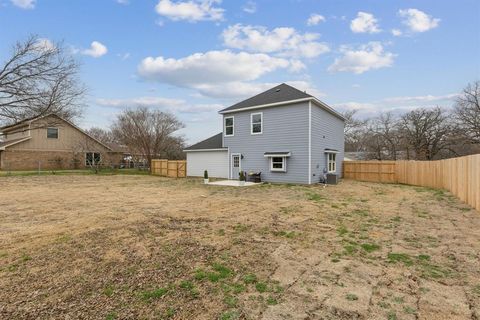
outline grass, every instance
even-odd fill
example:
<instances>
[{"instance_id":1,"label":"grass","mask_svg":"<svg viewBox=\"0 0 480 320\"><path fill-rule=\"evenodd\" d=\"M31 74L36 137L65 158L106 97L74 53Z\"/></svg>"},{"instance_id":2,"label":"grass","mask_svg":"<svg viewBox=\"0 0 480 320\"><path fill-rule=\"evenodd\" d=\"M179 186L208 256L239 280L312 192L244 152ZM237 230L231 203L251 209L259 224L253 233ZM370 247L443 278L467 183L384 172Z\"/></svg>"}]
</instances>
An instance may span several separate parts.
<instances>
[{"instance_id":1,"label":"grass","mask_svg":"<svg viewBox=\"0 0 480 320\"><path fill-rule=\"evenodd\" d=\"M148 175L151 173L147 170L129 169L102 169L96 173L92 170L88 169L77 169L73 170L42 170L39 172L38 170L24 171L0 171L0 176L17 176L21 177L30 176L36 176L40 175L44 176L53 175Z\"/></svg>"},{"instance_id":2,"label":"grass","mask_svg":"<svg viewBox=\"0 0 480 320\"><path fill-rule=\"evenodd\" d=\"M358 300L358 296L352 293L348 293L346 296L346 299L350 301L354 301Z\"/></svg>"},{"instance_id":3,"label":"grass","mask_svg":"<svg viewBox=\"0 0 480 320\"><path fill-rule=\"evenodd\" d=\"M257 278L255 274L248 274L243 277L243 279L244 283L248 284L252 284L257 282Z\"/></svg>"},{"instance_id":4,"label":"grass","mask_svg":"<svg viewBox=\"0 0 480 320\"><path fill-rule=\"evenodd\" d=\"M103 294L107 296L107 297L111 297L113 295L114 291L114 287L111 285L106 286L103 290Z\"/></svg>"},{"instance_id":5,"label":"grass","mask_svg":"<svg viewBox=\"0 0 480 320\"><path fill-rule=\"evenodd\" d=\"M388 254L387 258L389 263L395 263L400 262L407 266L411 266L413 265L413 261L409 255L404 253L388 253Z\"/></svg>"},{"instance_id":6,"label":"grass","mask_svg":"<svg viewBox=\"0 0 480 320\"><path fill-rule=\"evenodd\" d=\"M221 315L219 319L222 320L232 320L239 319L240 316L238 312L233 310L234 311L229 311L225 312Z\"/></svg>"},{"instance_id":7,"label":"grass","mask_svg":"<svg viewBox=\"0 0 480 320\"><path fill-rule=\"evenodd\" d=\"M370 253L380 249L380 246L377 244L363 243L365 244L361 244L362 249L367 252Z\"/></svg>"},{"instance_id":8,"label":"grass","mask_svg":"<svg viewBox=\"0 0 480 320\"><path fill-rule=\"evenodd\" d=\"M158 288L153 290L147 291L143 291L139 294L141 294L142 301L143 300L147 302L151 302L152 300L160 298L167 294L169 290L168 288Z\"/></svg>"},{"instance_id":9,"label":"grass","mask_svg":"<svg viewBox=\"0 0 480 320\"><path fill-rule=\"evenodd\" d=\"M257 282L259 283L256 283L255 287L258 292L263 293L267 291L268 287L266 283L262 282Z\"/></svg>"}]
</instances>

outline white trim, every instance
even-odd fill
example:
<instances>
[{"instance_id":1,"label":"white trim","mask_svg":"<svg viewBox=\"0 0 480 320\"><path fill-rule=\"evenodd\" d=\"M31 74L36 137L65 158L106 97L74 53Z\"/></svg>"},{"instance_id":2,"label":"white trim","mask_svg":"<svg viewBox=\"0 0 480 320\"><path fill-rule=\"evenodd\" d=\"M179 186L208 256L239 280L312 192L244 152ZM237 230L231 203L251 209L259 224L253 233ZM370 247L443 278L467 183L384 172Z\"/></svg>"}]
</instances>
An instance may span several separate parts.
<instances>
[{"instance_id":1,"label":"white trim","mask_svg":"<svg viewBox=\"0 0 480 320\"><path fill-rule=\"evenodd\" d=\"M223 137L233 137L235 133L235 117L233 116L225 116L223 122L223 129L224 127L223 133ZM226 133L226 119L230 119L228 118L232 118L232 134L228 135Z\"/></svg>"},{"instance_id":2,"label":"white trim","mask_svg":"<svg viewBox=\"0 0 480 320\"><path fill-rule=\"evenodd\" d=\"M327 172L330 173L336 173L336 153L327 153ZM332 170L330 170L330 155L332 155L334 156L334 160L332 162L334 169Z\"/></svg>"},{"instance_id":3,"label":"white trim","mask_svg":"<svg viewBox=\"0 0 480 320\"><path fill-rule=\"evenodd\" d=\"M239 158L239 173L242 169L241 153L231 153L230 156L230 179L235 179L233 177L233 156L238 156ZM235 180L236 180L239 178L237 177Z\"/></svg>"},{"instance_id":4,"label":"white trim","mask_svg":"<svg viewBox=\"0 0 480 320\"><path fill-rule=\"evenodd\" d=\"M341 152L334 150L325 150L324 153L327 154L331 154L329 153L333 154L337 154Z\"/></svg>"},{"instance_id":5,"label":"white trim","mask_svg":"<svg viewBox=\"0 0 480 320\"><path fill-rule=\"evenodd\" d=\"M263 112L258 112L254 113L251 113L250 116L250 134L253 135L259 135L263 134ZM253 132L253 116L255 115L260 115L261 117L261 121L260 123L261 127L261 131L256 133Z\"/></svg>"},{"instance_id":6,"label":"white trim","mask_svg":"<svg viewBox=\"0 0 480 320\"><path fill-rule=\"evenodd\" d=\"M228 151L228 149L226 148L215 148L211 149L197 149L187 150L183 150L183 152L201 152L208 151L206 152L211 151Z\"/></svg>"},{"instance_id":7,"label":"white trim","mask_svg":"<svg viewBox=\"0 0 480 320\"><path fill-rule=\"evenodd\" d=\"M311 184L312 177L311 158L311 145L312 121L311 116L312 114L312 110L311 101L309 101L309 110L308 129L308 184Z\"/></svg>"},{"instance_id":8,"label":"white trim","mask_svg":"<svg viewBox=\"0 0 480 320\"><path fill-rule=\"evenodd\" d=\"M272 103L266 104L247 107L229 110L219 111L219 114L225 114L238 112L242 111L251 110L269 107L302 102L311 101L315 102L316 104L344 121L346 120L345 117L323 102L314 97L309 97L305 98L291 100Z\"/></svg>"},{"instance_id":9,"label":"white trim","mask_svg":"<svg viewBox=\"0 0 480 320\"><path fill-rule=\"evenodd\" d=\"M9 144L7 144L1 147L0 148L1 151L5 151L5 148L9 147L28 140L32 138L30 137L30 136L23 139L19 140ZM3 142L7 142L9 141L5 141Z\"/></svg>"},{"instance_id":10,"label":"white trim","mask_svg":"<svg viewBox=\"0 0 480 320\"><path fill-rule=\"evenodd\" d=\"M275 157L276 158L282 158L282 166L284 166L280 169L281 168L273 168L273 159L274 157L270 157L270 171L273 172L287 172L287 157L283 156L279 156L281 157Z\"/></svg>"},{"instance_id":11,"label":"white trim","mask_svg":"<svg viewBox=\"0 0 480 320\"><path fill-rule=\"evenodd\" d=\"M284 154L286 153L273 154L275 153L270 154L266 154L266 156L264 153L264 157L268 158L271 157L290 157L291 155L291 154L289 151L288 153Z\"/></svg>"}]
</instances>

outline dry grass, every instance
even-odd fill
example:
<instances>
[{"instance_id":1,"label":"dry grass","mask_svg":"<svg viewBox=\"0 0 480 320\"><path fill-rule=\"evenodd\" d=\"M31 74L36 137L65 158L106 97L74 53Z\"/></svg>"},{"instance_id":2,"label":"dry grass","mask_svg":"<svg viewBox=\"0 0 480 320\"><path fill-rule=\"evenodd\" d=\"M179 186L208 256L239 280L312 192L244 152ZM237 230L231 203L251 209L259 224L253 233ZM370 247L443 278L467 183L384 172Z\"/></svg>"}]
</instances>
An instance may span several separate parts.
<instances>
[{"instance_id":1,"label":"dry grass","mask_svg":"<svg viewBox=\"0 0 480 320\"><path fill-rule=\"evenodd\" d=\"M47 319L70 318L95 319L350 319L478 319L480 315L480 244L478 236L480 214L460 203L447 193L423 188L347 181L329 188L282 185L267 185L245 188L228 188L201 185L199 180L177 180L146 176L71 176L1 177L0 183L0 319Z\"/></svg>"}]
</instances>

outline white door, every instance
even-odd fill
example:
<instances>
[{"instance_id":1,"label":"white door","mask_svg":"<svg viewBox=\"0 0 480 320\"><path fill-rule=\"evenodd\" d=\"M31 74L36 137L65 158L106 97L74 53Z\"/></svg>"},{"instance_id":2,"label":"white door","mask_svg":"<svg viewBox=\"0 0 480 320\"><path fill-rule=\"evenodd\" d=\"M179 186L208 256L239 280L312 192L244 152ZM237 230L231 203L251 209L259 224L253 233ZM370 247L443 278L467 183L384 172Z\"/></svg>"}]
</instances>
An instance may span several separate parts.
<instances>
[{"instance_id":1,"label":"white door","mask_svg":"<svg viewBox=\"0 0 480 320\"><path fill-rule=\"evenodd\" d=\"M231 168L232 166L231 173L232 171L231 179L238 180L240 171L241 169L241 158L240 154L232 154Z\"/></svg>"}]
</instances>

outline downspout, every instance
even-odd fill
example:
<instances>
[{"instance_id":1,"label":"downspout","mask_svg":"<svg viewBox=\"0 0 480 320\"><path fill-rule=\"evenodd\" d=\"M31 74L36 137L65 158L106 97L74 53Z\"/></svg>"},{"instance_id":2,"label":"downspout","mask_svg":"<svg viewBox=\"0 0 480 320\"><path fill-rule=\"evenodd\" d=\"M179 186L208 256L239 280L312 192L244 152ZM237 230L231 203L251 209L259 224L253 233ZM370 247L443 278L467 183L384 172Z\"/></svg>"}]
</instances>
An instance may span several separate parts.
<instances>
[{"instance_id":1,"label":"downspout","mask_svg":"<svg viewBox=\"0 0 480 320\"><path fill-rule=\"evenodd\" d=\"M311 184L311 180L312 174L311 169L312 171L311 164L311 132L312 128L311 115L312 110L311 105L311 99L309 102L309 114L308 133L308 176L308 184Z\"/></svg>"}]
</instances>

